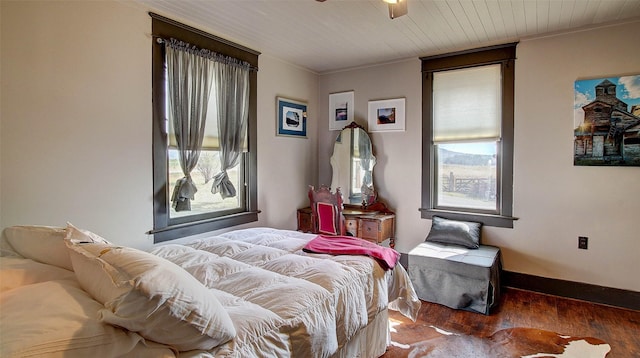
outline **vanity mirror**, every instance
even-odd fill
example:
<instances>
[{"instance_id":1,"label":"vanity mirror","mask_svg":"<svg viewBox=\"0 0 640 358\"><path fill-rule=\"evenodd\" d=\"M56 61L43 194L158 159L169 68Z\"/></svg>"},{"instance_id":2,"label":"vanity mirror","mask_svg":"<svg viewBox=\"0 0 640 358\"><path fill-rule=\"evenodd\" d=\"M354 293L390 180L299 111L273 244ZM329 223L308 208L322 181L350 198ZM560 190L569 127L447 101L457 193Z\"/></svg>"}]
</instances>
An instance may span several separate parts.
<instances>
[{"instance_id":1,"label":"vanity mirror","mask_svg":"<svg viewBox=\"0 0 640 358\"><path fill-rule=\"evenodd\" d=\"M331 188L340 188L343 194L345 204L359 204L365 206L373 204L376 200L376 196L373 184L373 169L376 163L376 157L373 155L372 144L369 136L362 126L353 122L342 129L335 141L333 149L333 154L331 158L332 173L332 179Z\"/></svg>"},{"instance_id":2,"label":"vanity mirror","mask_svg":"<svg viewBox=\"0 0 640 358\"><path fill-rule=\"evenodd\" d=\"M371 140L364 128L353 122L342 130L335 140L331 164L333 170L331 188L335 193L339 187L342 196L343 208L341 212L344 217L344 234L353 236L384 246L395 247L395 215L383 202L378 200L373 181L373 169L376 163L376 159L373 153ZM318 233L314 219L314 212L311 207L306 207L297 210L298 231ZM310 202L313 206L313 201L310 196Z\"/></svg>"}]
</instances>

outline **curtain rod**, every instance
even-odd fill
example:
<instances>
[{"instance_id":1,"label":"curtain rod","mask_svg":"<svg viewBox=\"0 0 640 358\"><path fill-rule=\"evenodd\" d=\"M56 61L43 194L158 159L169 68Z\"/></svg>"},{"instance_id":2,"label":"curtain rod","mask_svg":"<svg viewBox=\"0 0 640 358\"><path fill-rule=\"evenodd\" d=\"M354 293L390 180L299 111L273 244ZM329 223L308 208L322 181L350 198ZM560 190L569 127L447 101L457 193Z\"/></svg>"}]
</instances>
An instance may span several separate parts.
<instances>
[{"instance_id":1,"label":"curtain rod","mask_svg":"<svg viewBox=\"0 0 640 358\"><path fill-rule=\"evenodd\" d=\"M230 56L218 53L212 50L207 49L196 46L184 41L172 38L170 40L154 35L158 44L166 45L173 41L171 40L179 42L179 47L188 48L186 49L203 52L207 55L205 56L201 56L211 59L215 61L220 62L234 66L241 67L245 67L252 71L258 71L258 67L254 66L250 63L246 61Z\"/></svg>"}]
</instances>

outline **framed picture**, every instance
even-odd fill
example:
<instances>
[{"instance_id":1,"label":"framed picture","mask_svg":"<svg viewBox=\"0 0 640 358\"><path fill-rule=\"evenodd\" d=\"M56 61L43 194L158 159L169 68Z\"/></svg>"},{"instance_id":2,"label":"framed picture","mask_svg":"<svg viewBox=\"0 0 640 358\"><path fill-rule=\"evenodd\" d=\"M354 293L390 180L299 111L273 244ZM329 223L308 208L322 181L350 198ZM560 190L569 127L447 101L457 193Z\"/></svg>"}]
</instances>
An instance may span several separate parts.
<instances>
[{"instance_id":1,"label":"framed picture","mask_svg":"<svg viewBox=\"0 0 640 358\"><path fill-rule=\"evenodd\" d=\"M589 79L575 81L574 88L574 144L573 148L574 166L640 166L640 90L640 75Z\"/></svg>"},{"instance_id":2,"label":"framed picture","mask_svg":"<svg viewBox=\"0 0 640 358\"><path fill-rule=\"evenodd\" d=\"M284 136L307 137L307 104L303 102L293 100L280 97L277 97L277 115L276 119L277 123L277 135Z\"/></svg>"},{"instance_id":3,"label":"framed picture","mask_svg":"<svg viewBox=\"0 0 640 358\"><path fill-rule=\"evenodd\" d=\"M347 91L349 92L334 93L329 95L329 130L341 130L348 124L354 121L354 91Z\"/></svg>"},{"instance_id":4,"label":"framed picture","mask_svg":"<svg viewBox=\"0 0 640 358\"><path fill-rule=\"evenodd\" d=\"M395 99L368 101L368 130L371 132L394 131L405 131L405 98Z\"/></svg>"}]
</instances>

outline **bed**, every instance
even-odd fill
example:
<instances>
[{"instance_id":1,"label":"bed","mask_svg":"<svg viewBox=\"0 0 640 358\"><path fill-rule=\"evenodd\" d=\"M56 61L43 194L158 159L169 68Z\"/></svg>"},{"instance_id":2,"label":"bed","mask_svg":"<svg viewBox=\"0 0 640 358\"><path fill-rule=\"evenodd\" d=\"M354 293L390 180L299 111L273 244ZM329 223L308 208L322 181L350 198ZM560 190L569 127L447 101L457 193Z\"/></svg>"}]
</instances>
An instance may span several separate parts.
<instances>
[{"instance_id":1,"label":"bed","mask_svg":"<svg viewBox=\"0 0 640 358\"><path fill-rule=\"evenodd\" d=\"M47 355L64 357L101 356L159 357L377 357L384 353L389 343L388 309L397 310L414 320L421 305L405 270L400 264L386 270L373 258L362 255L330 255L305 252L303 248L317 235L270 228L250 228L197 239L184 244L168 244L156 247L150 253L116 245L97 235L69 224L66 228L23 226L6 228L2 235L0 266L0 357Z\"/></svg>"}]
</instances>

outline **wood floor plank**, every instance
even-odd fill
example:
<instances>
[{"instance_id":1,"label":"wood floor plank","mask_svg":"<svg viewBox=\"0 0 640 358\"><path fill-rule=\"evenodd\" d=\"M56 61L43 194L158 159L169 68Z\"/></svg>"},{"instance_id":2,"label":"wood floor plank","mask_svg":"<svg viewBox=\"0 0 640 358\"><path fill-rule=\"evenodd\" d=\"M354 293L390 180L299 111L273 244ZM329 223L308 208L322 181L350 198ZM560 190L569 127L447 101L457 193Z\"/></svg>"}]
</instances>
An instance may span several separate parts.
<instances>
[{"instance_id":1,"label":"wood floor plank","mask_svg":"<svg viewBox=\"0 0 640 358\"><path fill-rule=\"evenodd\" d=\"M559 318L558 306L558 302L555 297L547 295L533 295L529 294L525 291L521 291L522 295L528 298L530 302L529 323L528 327L534 327L547 330L553 330Z\"/></svg>"},{"instance_id":2,"label":"wood floor plank","mask_svg":"<svg viewBox=\"0 0 640 358\"><path fill-rule=\"evenodd\" d=\"M452 309L433 303L423 302L418 319L415 323L390 310L391 320L395 320L402 325L402 335L392 335L392 341L399 344L391 346L382 358L406 358L410 351L425 341L439 342L438 334L433 327L461 335L455 337L457 343L452 347L447 347L446 357L469 357L469 352L475 350L473 356L479 358L496 358L492 354L483 352L479 347L478 338L485 338L505 328L534 328L577 337L592 337L604 341L612 347L606 358L615 358L640 357L640 311L635 311L516 289L507 288L503 292L499 305L488 316L476 313ZM424 356L435 357L444 356L439 354L424 352Z\"/></svg>"},{"instance_id":3,"label":"wood floor plank","mask_svg":"<svg viewBox=\"0 0 640 358\"><path fill-rule=\"evenodd\" d=\"M590 325L590 321L592 321L592 306L591 304L578 301L565 299L566 300L557 300L557 319L556 330L569 335L589 335L594 333ZM599 333L603 334L603 332L595 332Z\"/></svg>"},{"instance_id":4,"label":"wood floor plank","mask_svg":"<svg viewBox=\"0 0 640 358\"><path fill-rule=\"evenodd\" d=\"M519 324L530 325L531 323L531 315L530 306L528 302L527 297L522 290L505 290L501 298L501 301L497 309L492 312L492 314L496 314L500 316L500 326L495 328L497 330L515 327Z\"/></svg>"}]
</instances>

